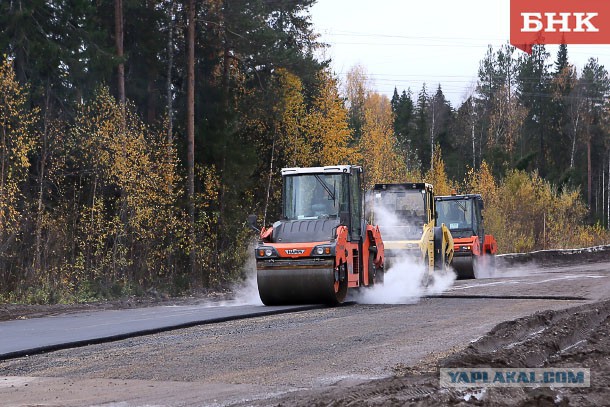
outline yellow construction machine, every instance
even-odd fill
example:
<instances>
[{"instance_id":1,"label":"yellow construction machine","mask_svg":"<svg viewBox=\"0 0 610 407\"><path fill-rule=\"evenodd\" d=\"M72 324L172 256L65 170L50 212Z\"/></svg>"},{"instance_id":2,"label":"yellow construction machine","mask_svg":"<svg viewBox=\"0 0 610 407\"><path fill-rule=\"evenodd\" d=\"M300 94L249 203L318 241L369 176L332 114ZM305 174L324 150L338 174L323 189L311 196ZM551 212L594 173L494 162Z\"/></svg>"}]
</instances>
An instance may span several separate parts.
<instances>
[{"instance_id":1,"label":"yellow construction machine","mask_svg":"<svg viewBox=\"0 0 610 407\"><path fill-rule=\"evenodd\" d=\"M403 183L399 184L375 184L371 192L372 210L370 221L379 226L384 243L385 255L385 267L387 271L397 259L409 256L417 260L421 260L428 267L423 283L427 283L434 270L444 270L450 265L454 252L454 243L450 231L444 224L436 225L436 212L433 185L426 183Z\"/></svg>"}]
</instances>

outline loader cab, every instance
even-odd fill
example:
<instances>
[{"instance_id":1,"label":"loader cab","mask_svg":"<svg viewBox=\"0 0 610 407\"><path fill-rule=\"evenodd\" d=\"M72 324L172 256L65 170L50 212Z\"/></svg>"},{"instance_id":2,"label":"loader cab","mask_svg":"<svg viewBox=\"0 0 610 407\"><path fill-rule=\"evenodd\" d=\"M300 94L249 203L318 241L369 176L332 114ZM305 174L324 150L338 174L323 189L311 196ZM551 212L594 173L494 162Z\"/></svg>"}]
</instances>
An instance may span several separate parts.
<instances>
[{"instance_id":1,"label":"loader cab","mask_svg":"<svg viewBox=\"0 0 610 407\"><path fill-rule=\"evenodd\" d=\"M301 168L290 168L282 169L283 183L283 223L290 224L290 228L278 225L278 233L280 241L296 241L293 239L305 239L302 241L315 241L330 240L337 226L346 225L349 231L349 236L352 241L360 240L362 233L362 221L361 176L362 168L357 166L342 165L336 166ZM286 236L287 229L295 231L291 237Z\"/></svg>"},{"instance_id":2,"label":"loader cab","mask_svg":"<svg viewBox=\"0 0 610 407\"><path fill-rule=\"evenodd\" d=\"M423 226L433 221L435 212L432 185L424 183L406 183L404 184L376 184L373 188L372 193L373 209L371 222L379 225L385 240L417 240L421 238L424 230Z\"/></svg>"},{"instance_id":3,"label":"loader cab","mask_svg":"<svg viewBox=\"0 0 610 407\"><path fill-rule=\"evenodd\" d=\"M443 223L450 229L452 236L456 238L467 237L475 235L481 237L481 242L484 235L482 217L483 201L481 195L475 194L459 195L436 197L436 205L438 216L438 224Z\"/></svg>"}]
</instances>

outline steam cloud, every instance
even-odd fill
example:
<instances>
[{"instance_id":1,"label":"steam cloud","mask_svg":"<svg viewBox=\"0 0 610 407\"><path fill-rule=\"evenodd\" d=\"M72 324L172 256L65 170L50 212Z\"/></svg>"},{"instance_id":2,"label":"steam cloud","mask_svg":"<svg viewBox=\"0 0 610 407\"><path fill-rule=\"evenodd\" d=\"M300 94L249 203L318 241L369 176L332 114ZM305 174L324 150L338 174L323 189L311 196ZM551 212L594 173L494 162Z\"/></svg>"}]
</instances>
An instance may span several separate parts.
<instances>
[{"instance_id":1,"label":"steam cloud","mask_svg":"<svg viewBox=\"0 0 610 407\"><path fill-rule=\"evenodd\" d=\"M426 287L422 284L427 266L422 264L422 259L405 255L398 258L393 258L389 269L386 269L384 283L368 288L363 289L347 299L363 304L410 304L415 303L421 298L427 295L438 295L451 287L456 277L452 269L444 272L436 271ZM256 242L252 241L248 250L249 255L245 267L245 280L233 287L234 300L222 303L226 306L253 305L262 305L258 290L256 275L256 263L254 252ZM375 218L379 224L388 226L400 224L394 212L378 206L375 211Z\"/></svg>"},{"instance_id":2,"label":"steam cloud","mask_svg":"<svg viewBox=\"0 0 610 407\"><path fill-rule=\"evenodd\" d=\"M229 303L225 303L224 305L230 305L234 306L245 305L263 305L259 295L257 282L256 261L254 252L256 245L256 240L253 241L248 248L248 257L244 268L246 277L244 281L234 286L232 291L235 293L234 300Z\"/></svg>"},{"instance_id":3,"label":"steam cloud","mask_svg":"<svg viewBox=\"0 0 610 407\"><path fill-rule=\"evenodd\" d=\"M387 269L384 279L384 284L375 286L369 289L363 289L355 296L354 300L363 304L408 304L415 303L422 297L428 295L437 295L450 288L455 280L456 276L452 269L444 272L435 271L427 286L423 285L427 265L422 265L422 259L405 255L393 259L389 269ZM376 222L382 226L381 235L384 240L383 226L389 227L401 224L394 212L381 206L375 206L374 210ZM408 227L421 228L415 224Z\"/></svg>"}]
</instances>

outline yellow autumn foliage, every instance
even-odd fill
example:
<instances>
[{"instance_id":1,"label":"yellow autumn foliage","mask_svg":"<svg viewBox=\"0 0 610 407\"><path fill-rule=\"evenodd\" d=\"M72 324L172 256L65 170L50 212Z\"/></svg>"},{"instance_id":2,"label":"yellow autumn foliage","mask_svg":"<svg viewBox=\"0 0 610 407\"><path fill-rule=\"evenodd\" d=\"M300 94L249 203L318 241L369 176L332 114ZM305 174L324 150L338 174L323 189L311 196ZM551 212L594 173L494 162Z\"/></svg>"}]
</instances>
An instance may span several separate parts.
<instances>
[{"instance_id":1,"label":"yellow autumn foliage","mask_svg":"<svg viewBox=\"0 0 610 407\"><path fill-rule=\"evenodd\" d=\"M434 193L439 196L446 195L450 195L452 191L456 190L456 186L454 182L449 179L446 172L444 163L442 156L441 148L437 146L434 151L432 161L433 159L433 165L428 172L424 175L425 182L432 184L434 188Z\"/></svg>"},{"instance_id":2,"label":"yellow autumn foliage","mask_svg":"<svg viewBox=\"0 0 610 407\"><path fill-rule=\"evenodd\" d=\"M561 191L539 176L536 172L510 171L499 184L495 181L487 164L483 163L479 172L470 170L464 183L464 192L482 194L485 203L484 218L486 232L494 235L497 239L500 252L526 252L545 249L562 249L610 243L610 235L599 226L589 226L585 224L587 209L578 190L565 188Z\"/></svg>"},{"instance_id":3,"label":"yellow autumn foliage","mask_svg":"<svg viewBox=\"0 0 610 407\"><path fill-rule=\"evenodd\" d=\"M28 157L35 147L37 138L36 123L39 119L39 110L35 108L30 110L27 104L27 89L23 89L17 81L10 61L4 58L0 65L0 245L4 245L5 241L14 239L19 230L23 219L24 199L22 192L23 184L26 181L30 164Z\"/></svg>"},{"instance_id":4,"label":"yellow autumn foliage","mask_svg":"<svg viewBox=\"0 0 610 407\"><path fill-rule=\"evenodd\" d=\"M405 162L398 152L396 138L393 131L393 115L389 99L385 96L377 93L370 93L365 102L364 122L361 139L358 146L365 172L365 188L370 188L377 183L394 183L407 182L408 175Z\"/></svg>"},{"instance_id":5,"label":"yellow autumn foliage","mask_svg":"<svg viewBox=\"0 0 610 407\"><path fill-rule=\"evenodd\" d=\"M283 68L279 68L277 71L278 82L277 86L280 100L274 107L274 114L276 117L276 130L278 138L278 144L288 166L301 167L311 166L313 162L312 143L308 139L304 130L304 125L303 121L306 115L306 108L303 95L303 86L300 79L295 75Z\"/></svg>"},{"instance_id":6,"label":"yellow autumn foliage","mask_svg":"<svg viewBox=\"0 0 610 407\"><path fill-rule=\"evenodd\" d=\"M348 125L348 112L339 94L337 82L328 71L323 71L319 76L321 87L313 101L313 105L305 121L304 129L311 144L313 157L316 165L358 164L361 158L357 150L350 146L352 139L352 133Z\"/></svg>"},{"instance_id":7,"label":"yellow autumn foliage","mask_svg":"<svg viewBox=\"0 0 610 407\"><path fill-rule=\"evenodd\" d=\"M115 280L125 278L127 269L142 269L164 274L165 263L155 263L163 254L154 253L157 239L163 234L170 235L180 228L179 219L173 208L181 192L178 186L177 159L174 149L166 143L163 130L153 131L144 125L128 106L124 111L107 90L103 88L92 102L84 106L73 128L73 139L82 141L77 147L83 167L88 169L91 188L88 201L82 204L80 225L83 239L78 242L85 259L84 267L88 269L91 277ZM135 246L146 250L134 251Z\"/></svg>"}]
</instances>

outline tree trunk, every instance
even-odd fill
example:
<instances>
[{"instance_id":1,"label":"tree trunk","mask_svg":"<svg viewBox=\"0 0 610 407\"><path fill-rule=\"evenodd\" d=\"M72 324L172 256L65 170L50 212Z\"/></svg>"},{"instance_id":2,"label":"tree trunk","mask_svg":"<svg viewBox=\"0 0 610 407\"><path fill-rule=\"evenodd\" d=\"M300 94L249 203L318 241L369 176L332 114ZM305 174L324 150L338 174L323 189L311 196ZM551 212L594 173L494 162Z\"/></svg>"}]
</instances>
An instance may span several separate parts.
<instances>
[{"instance_id":1,"label":"tree trunk","mask_svg":"<svg viewBox=\"0 0 610 407\"><path fill-rule=\"evenodd\" d=\"M171 157L173 144L173 101L172 82L174 41L173 36L174 26L175 4L173 0L170 0L169 5L168 37L167 48L168 55L167 78L166 88L167 106L167 155L168 159ZM169 250L167 255L166 262L168 270L172 270L173 258L173 251ZM169 236L170 242L170 247L174 247L175 242L173 232L170 232ZM173 190L173 185L168 185L168 193L171 197ZM174 210L170 208L172 220L174 216Z\"/></svg>"},{"instance_id":2,"label":"tree trunk","mask_svg":"<svg viewBox=\"0 0 610 407\"><path fill-rule=\"evenodd\" d=\"M167 118L168 122L167 135L167 143L169 147L173 144L173 103L172 82L173 60L173 51L174 45L173 41L174 19L174 14L175 12L173 0L171 0L169 7L168 37L167 49L168 53L167 81L166 86L167 108Z\"/></svg>"},{"instance_id":3,"label":"tree trunk","mask_svg":"<svg viewBox=\"0 0 610 407\"><path fill-rule=\"evenodd\" d=\"M37 208L37 212L34 253L35 251L34 261L32 267L34 273L40 273L42 270L42 239L44 199L44 181L46 170L46 162L48 154L48 115L50 103L50 85L48 85L47 90L45 108L45 112L43 122L43 127L41 145L41 155L39 165L38 193Z\"/></svg>"},{"instance_id":4,"label":"tree trunk","mask_svg":"<svg viewBox=\"0 0 610 407\"><path fill-rule=\"evenodd\" d=\"M431 104L432 114L431 127L430 131L431 139L431 153L430 166L431 172L434 168L434 159L435 127L435 105L436 101L433 99Z\"/></svg>"},{"instance_id":5,"label":"tree trunk","mask_svg":"<svg viewBox=\"0 0 610 407\"><path fill-rule=\"evenodd\" d=\"M601 176L601 196L602 194L601 203L601 209L602 215L601 217L602 221L602 225L605 218L606 213L605 212L606 193L605 182L605 157L602 157Z\"/></svg>"},{"instance_id":6,"label":"tree trunk","mask_svg":"<svg viewBox=\"0 0 610 407\"><path fill-rule=\"evenodd\" d=\"M115 43L117 50L117 56L119 60L119 64L117 68L117 80L118 98L124 109L126 99L125 92L125 75L123 58L124 56L123 39L124 35L123 16L123 4L122 0L115 0Z\"/></svg>"},{"instance_id":7,"label":"tree trunk","mask_svg":"<svg viewBox=\"0 0 610 407\"><path fill-rule=\"evenodd\" d=\"M541 177L545 177L546 173L545 139L544 128L545 118L543 104L543 96L544 92L542 89L542 85L544 80L543 75L544 70L543 67L544 61L540 52L538 56L537 62L538 66L538 71L540 75L538 79L538 93L539 91L538 100L539 128L539 134L540 152L538 170Z\"/></svg>"},{"instance_id":8,"label":"tree trunk","mask_svg":"<svg viewBox=\"0 0 610 407\"><path fill-rule=\"evenodd\" d=\"M264 208L263 221L263 226L266 225L267 214L270 197L270 193L273 171L273 167L275 151L275 144L277 131L274 131L274 135L272 145L270 164L269 170L268 183L267 187L265 204Z\"/></svg>"},{"instance_id":9,"label":"tree trunk","mask_svg":"<svg viewBox=\"0 0 610 407\"><path fill-rule=\"evenodd\" d=\"M546 175L545 152L544 129L543 120L543 116L542 107L540 110L540 130L539 128L540 136L540 146L539 169L539 173L542 178Z\"/></svg>"},{"instance_id":10,"label":"tree trunk","mask_svg":"<svg viewBox=\"0 0 610 407\"><path fill-rule=\"evenodd\" d=\"M156 67L157 66L150 66L146 73L147 81L147 122L150 124L155 122L157 118L157 97L160 92L157 88L156 82L160 75ZM155 13L157 5L153 1L145 3L148 10L151 14Z\"/></svg>"},{"instance_id":11,"label":"tree trunk","mask_svg":"<svg viewBox=\"0 0 610 407\"><path fill-rule=\"evenodd\" d=\"M476 168L476 157L475 138L475 126L474 121L473 119L472 128L472 146L473 160L472 164L474 165L472 167L474 171Z\"/></svg>"},{"instance_id":12,"label":"tree trunk","mask_svg":"<svg viewBox=\"0 0 610 407\"><path fill-rule=\"evenodd\" d=\"M572 144L570 160L570 169L574 168L574 159L576 146L576 142L578 131L579 118L577 115L573 128Z\"/></svg>"},{"instance_id":13,"label":"tree trunk","mask_svg":"<svg viewBox=\"0 0 610 407\"><path fill-rule=\"evenodd\" d=\"M189 0L188 8L187 57L187 173L188 208L189 228L190 248L189 259L191 275L195 276L196 266L195 235L194 170L194 136L195 130L194 125L195 105L194 107L195 68L194 70L195 60L194 52L195 46L195 18L196 14L195 9L195 0Z\"/></svg>"},{"instance_id":14,"label":"tree trunk","mask_svg":"<svg viewBox=\"0 0 610 407\"><path fill-rule=\"evenodd\" d=\"M592 178L591 169L591 139L590 136L587 142L587 202L589 205L589 215L591 215L593 210L591 199Z\"/></svg>"},{"instance_id":15,"label":"tree trunk","mask_svg":"<svg viewBox=\"0 0 610 407\"><path fill-rule=\"evenodd\" d=\"M150 123L154 123L157 117L156 102L157 91L156 91L154 82L153 75L148 79L147 90L147 121L150 125Z\"/></svg>"},{"instance_id":16,"label":"tree trunk","mask_svg":"<svg viewBox=\"0 0 610 407\"><path fill-rule=\"evenodd\" d=\"M230 6L229 1L225 0L223 3L222 26L223 48L222 83L221 81L222 92L223 125L226 132L229 129L228 117L229 107L229 65L230 49L227 36L226 27L226 14ZM221 180L219 198L218 230L224 230L226 207L226 195L227 181L225 178L226 174L227 154L227 146L229 134L225 133L223 138L222 157L222 162L220 172ZM218 233L217 246L220 250L226 250L225 246L226 238L222 233ZM222 265L216 264L218 268Z\"/></svg>"},{"instance_id":17,"label":"tree trunk","mask_svg":"<svg viewBox=\"0 0 610 407\"><path fill-rule=\"evenodd\" d=\"M7 157L9 156L7 146L7 130L6 126L2 126L2 136L0 142L0 243L2 243L4 238L4 230L6 229L5 220L5 211L4 209L8 203L8 195L6 191L5 185L7 176L6 177Z\"/></svg>"}]
</instances>

